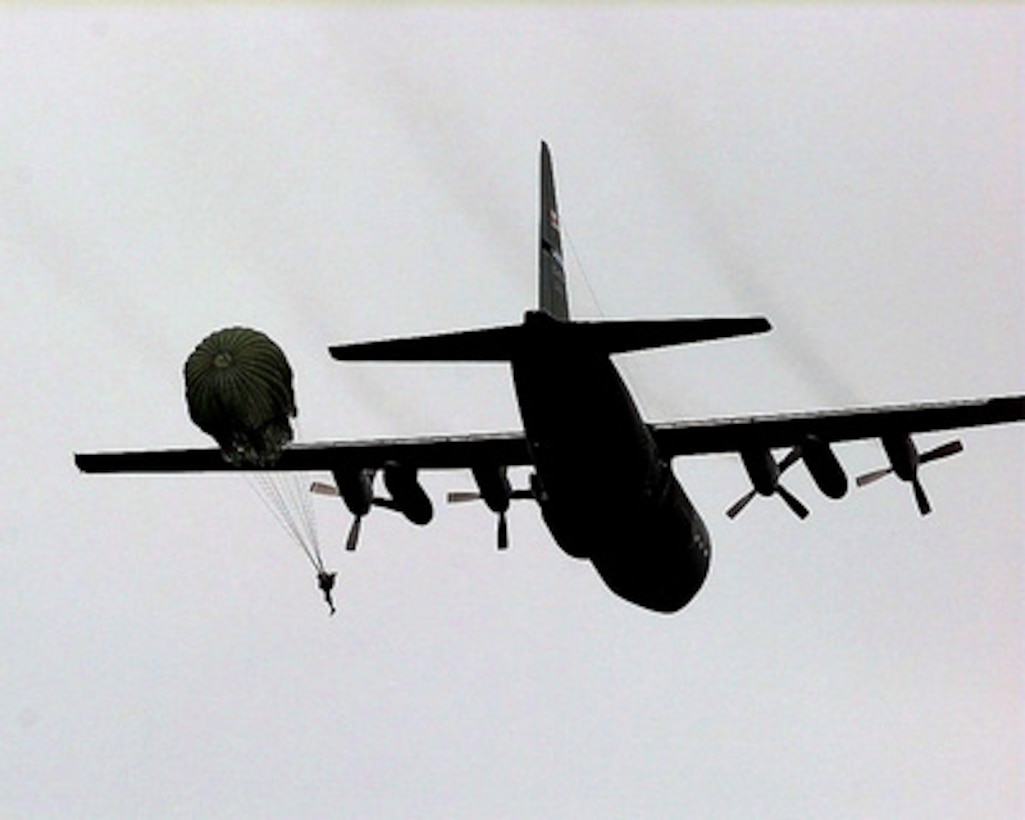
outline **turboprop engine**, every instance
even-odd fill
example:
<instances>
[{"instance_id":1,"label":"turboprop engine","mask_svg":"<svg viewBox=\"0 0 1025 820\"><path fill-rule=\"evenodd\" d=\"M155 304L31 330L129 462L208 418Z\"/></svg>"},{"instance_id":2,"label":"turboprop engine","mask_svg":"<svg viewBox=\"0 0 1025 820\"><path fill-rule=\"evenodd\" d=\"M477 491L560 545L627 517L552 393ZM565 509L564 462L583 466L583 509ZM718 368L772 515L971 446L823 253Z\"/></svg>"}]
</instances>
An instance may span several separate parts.
<instances>
[{"instance_id":1,"label":"turboprop engine","mask_svg":"<svg viewBox=\"0 0 1025 820\"><path fill-rule=\"evenodd\" d=\"M382 468L384 483L390 497L378 497L373 494L374 469L347 470L333 470L334 485L315 482L309 487L311 491L319 494L341 497L354 519L346 540L346 550L355 550L361 530L362 521L373 506L394 510L402 514L412 523L423 526L433 519L433 505L419 481L416 468L391 461L384 463Z\"/></svg>"},{"instance_id":2,"label":"turboprop engine","mask_svg":"<svg viewBox=\"0 0 1025 820\"><path fill-rule=\"evenodd\" d=\"M741 456L753 488L726 511L730 518L736 517L757 494L765 496L778 495L798 517L805 518L810 512L780 481L782 474L798 461L803 460L815 484L823 494L832 499L839 499L847 493L848 485L846 473L834 453L829 443L815 436L807 435L778 463L767 447L753 447L741 451Z\"/></svg>"},{"instance_id":3,"label":"turboprop engine","mask_svg":"<svg viewBox=\"0 0 1025 820\"><path fill-rule=\"evenodd\" d=\"M490 510L498 516L497 533L497 548L502 551L508 548L509 538L508 534L507 513L512 500L538 498L538 493L533 489L513 489L508 478L506 466L501 465L478 465L472 467L473 476L478 488L478 492L460 491L450 492L447 497L449 503L483 500Z\"/></svg>"},{"instance_id":4,"label":"turboprop engine","mask_svg":"<svg viewBox=\"0 0 1025 820\"><path fill-rule=\"evenodd\" d=\"M932 508L918 474L920 465L957 454L963 450L963 445L958 439L920 453L909 435L903 434L882 436L882 441L890 466L861 475L855 480L859 487L868 485L889 474L894 473L900 480L911 484L918 511L923 515L930 513Z\"/></svg>"},{"instance_id":5,"label":"turboprop engine","mask_svg":"<svg viewBox=\"0 0 1025 820\"><path fill-rule=\"evenodd\" d=\"M734 518L744 509L757 494L765 496L778 495L795 515L803 519L809 514L808 509L785 487L780 482L780 476L794 463L800 458L800 448L795 448L778 464L768 448L748 448L741 451L741 458L752 484L752 489L727 510L727 517Z\"/></svg>"}]
</instances>

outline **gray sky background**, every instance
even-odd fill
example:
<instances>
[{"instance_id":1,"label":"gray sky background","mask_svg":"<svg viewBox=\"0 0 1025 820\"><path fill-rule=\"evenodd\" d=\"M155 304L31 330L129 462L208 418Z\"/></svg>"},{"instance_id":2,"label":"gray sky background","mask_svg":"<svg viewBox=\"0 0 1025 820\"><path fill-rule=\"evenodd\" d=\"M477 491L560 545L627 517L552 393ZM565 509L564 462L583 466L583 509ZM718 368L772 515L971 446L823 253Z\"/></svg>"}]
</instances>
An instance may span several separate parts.
<instances>
[{"instance_id":1,"label":"gray sky background","mask_svg":"<svg viewBox=\"0 0 1025 820\"><path fill-rule=\"evenodd\" d=\"M923 470L936 513L920 520L908 487L890 480L831 503L796 468L788 485L814 509L802 524L775 499L758 500L734 523L721 513L748 485L735 456L678 461L675 470L710 524L716 551L711 579L690 607L668 619L627 605L552 543L531 504L513 509L509 553L495 553L493 517L481 506L443 507L426 530L381 512L368 518L358 553L341 554L349 515L328 499L316 499L321 538L339 577L339 615L329 620L304 559L240 477L81 477L71 464L73 450L205 444L185 414L180 369L191 348L210 330L237 323L262 328L282 345L295 369L303 439L518 429L511 383L503 367L338 365L325 354L330 343L515 321L535 301L538 140L553 146L575 311L579 316L769 315L777 329L770 336L627 357L621 367L651 420L958 398L1021 391L1025 347L1023 61L1025 13L1017 6L798 7L331 7L299 7L4 8L0 13L0 386L6 399L0 430L0 812L6 817L1020 817L1024 807L1023 430L965 431L966 454ZM838 452L852 475L883 463L879 444L865 441ZM454 473L426 479L436 502L471 479Z\"/></svg>"}]
</instances>

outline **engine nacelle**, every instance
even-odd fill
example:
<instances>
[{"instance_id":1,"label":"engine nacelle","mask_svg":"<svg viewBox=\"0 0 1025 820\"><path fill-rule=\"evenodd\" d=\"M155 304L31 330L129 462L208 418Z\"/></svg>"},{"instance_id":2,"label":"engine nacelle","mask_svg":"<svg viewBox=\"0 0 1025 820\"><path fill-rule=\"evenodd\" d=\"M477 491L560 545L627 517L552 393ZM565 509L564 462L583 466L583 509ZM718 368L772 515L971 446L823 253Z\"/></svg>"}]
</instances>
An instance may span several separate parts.
<instances>
[{"instance_id":1,"label":"engine nacelle","mask_svg":"<svg viewBox=\"0 0 1025 820\"><path fill-rule=\"evenodd\" d=\"M801 442L801 456L811 476L821 492L829 498L838 499L843 497L848 489L848 480L845 472L835 455L829 443L813 436L808 436Z\"/></svg>"},{"instance_id":2,"label":"engine nacelle","mask_svg":"<svg viewBox=\"0 0 1025 820\"><path fill-rule=\"evenodd\" d=\"M882 443L894 472L902 481L911 481L916 477L919 460L919 456L916 448L909 435L890 435L882 437Z\"/></svg>"},{"instance_id":3,"label":"engine nacelle","mask_svg":"<svg viewBox=\"0 0 1025 820\"><path fill-rule=\"evenodd\" d=\"M490 510L496 513L502 513L508 510L513 492L504 466L474 466L472 470L480 495Z\"/></svg>"},{"instance_id":4,"label":"engine nacelle","mask_svg":"<svg viewBox=\"0 0 1025 820\"><path fill-rule=\"evenodd\" d=\"M743 449L740 454L745 468L753 486L758 493L764 496L772 495L778 487L780 470L778 464L768 449L759 448L755 449Z\"/></svg>"},{"instance_id":5,"label":"engine nacelle","mask_svg":"<svg viewBox=\"0 0 1025 820\"><path fill-rule=\"evenodd\" d=\"M384 483L391 497L390 506L400 512L411 522L418 525L424 525L430 522L433 516L433 505L418 480L416 469L394 462L388 462L383 466Z\"/></svg>"},{"instance_id":6,"label":"engine nacelle","mask_svg":"<svg viewBox=\"0 0 1025 820\"><path fill-rule=\"evenodd\" d=\"M337 489L348 509L354 516L361 517L369 512L373 499L373 471L365 469L344 471L340 470L333 470L332 473Z\"/></svg>"}]
</instances>

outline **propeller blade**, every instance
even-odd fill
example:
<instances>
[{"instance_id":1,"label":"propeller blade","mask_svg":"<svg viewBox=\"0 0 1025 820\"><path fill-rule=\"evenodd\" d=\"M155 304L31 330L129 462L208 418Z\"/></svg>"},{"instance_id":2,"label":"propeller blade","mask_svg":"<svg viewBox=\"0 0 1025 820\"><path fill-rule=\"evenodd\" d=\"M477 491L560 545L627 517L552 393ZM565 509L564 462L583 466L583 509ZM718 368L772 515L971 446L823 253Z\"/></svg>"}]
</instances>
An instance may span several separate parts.
<instances>
[{"instance_id":1,"label":"propeller blade","mask_svg":"<svg viewBox=\"0 0 1025 820\"><path fill-rule=\"evenodd\" d=\"M347 551L355 551L361 528L361 523L364 516L356 516L354 519L348 534L345 547Z\"/></svg>"},{"instance_id":2,"label":"propeller blade","mask_svg":"<svg viewBox=\"0 0 1025 820\"><path fill-rule=\"evenodd\" d=\"M500 550L506 550L508 547L508 529L505 511L498 514L497 541L497 548Z\"/></svg>"},{"instance_id":3,"label":"propeller blade","mask_svg":"<svg viewBox=\"0 0 1025 820\"><path fill-rule=\"evenodd\" d=\"M479 493L470 491L452 491L447 494L447 503L458 503L481 500L481 496Z\"/></svg>"},{"instance_id":4,"label":"propeller blade","mask_svg":"<svg viewBox=\"0 0 1025 820\"><path fill-rule=\"evenodd\" d=\"M964 448L960 440L954 440L919 455L919 461L920 464L946 457L962 452Z\"/></svg>"},{"instance_id":5,"label":"propeller blade","mask_svg":"<svg viewBox=\"0 0 1025 820\"><path fill-rule=\"evenodd\" d=\"M866 486L880 479L893 472L892 467L889 467L877 470L861 475L856 478L856 484L860 487Z\"/></svg>"},{"instance_id":6,"label":"propeller blade","mask_svg":"<svg viewBox=\"0 0 1025 820\"><path fill-rule=\"evenodd\" d=\"M317 494L336 497L339 496L339 490L334 485L316 481L310 485L310 492Z\"/></svg>"},{"instance_id":7,"label":"propeller blade","mask_svg":"<svg viewBox=\"0 0 1025 820\"><path fill-rule=\"evenodd\" d=\"M741 513L757 494L756 490L752 489L731 506L725 513L731 520ZM801 452L799 447L793 447L777 465L778 472L776 476L781 475L801 458ZM807 509L791 495L791 497L798 507L790 506L796 513L799 509L803 510L802 518L808 514ZM777 491L781 489L777 484ZM788 505L792 503L788 501Z\"/></svg>"},{"instance_id":8,"label":"propeller blade","mask_svg":"<svg viewBox=\"0 0 1025 820\"><path fill-rule=\"evenodd\" d=\"M790 451L778 465L779 473L781 475L791 466L801 458L801 452L799 447L793 447Z\"/></svg>"},{"instance_id":9,"label":"propeller blade","mask_svg":"<svg viewBox=\"0 0 1025 820\"><path fill-rule=\"evenodd\" d=\"M809 511L791 492L781 485L777 485L776 492L793 512L801 519L805 519L809 515Z\"/></svg>"},{"instance_id":10,"label":"propeller blade","mask_svg":"<svg viewBox=\"0 0 1025 820\"><path fill-rule=\"evenodd\" d=\"M912 485L917 505L920 513L924 516L931 512L931 506L923 487L920 481L916 475L912 481Z\"/></svg>"},{"instance_id":11,"label":"propeller blade","mask_svg":"<svg viewBox=\"0 0 1025 820\"><path fill-rule=\"evenodd\" d=\"M756 494L756 490L752 489L743 496L726 511L727 517L733 519L749 504Z\"/></svg>"}]
</instances>

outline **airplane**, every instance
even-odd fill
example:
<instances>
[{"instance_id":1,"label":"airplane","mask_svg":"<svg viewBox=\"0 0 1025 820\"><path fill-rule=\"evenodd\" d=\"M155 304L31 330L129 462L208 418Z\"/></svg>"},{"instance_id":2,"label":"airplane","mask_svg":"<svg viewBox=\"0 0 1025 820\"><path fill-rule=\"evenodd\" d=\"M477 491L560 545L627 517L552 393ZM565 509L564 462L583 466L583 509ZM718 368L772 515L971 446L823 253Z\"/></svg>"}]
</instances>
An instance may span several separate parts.
<instances>
[{"instance_id":1,"label":"airplane","mask_svg":"<svg viewBox=\"0 0 1025 820\"><path fill-rule=\"evenodd\" d=\"M417 477L420 470L470 470L478 492L450 494L449 501L482 500L498 517L498 548L507 546L506 513L513 499L535 500L554 540L569 557L590 561L611 592L634 604L659 613L677 613L698 593L709 571L711 543L708 529L672 470L673 457L717 453L738 453L753 487L726 512L732 519L756 496L778 496L797 516L806 517L809 510L780 482L784 472L801 460L818 488L829 498L843 498L850 482L832 448L837 442L880 438L890 465L857 479L861 486L891 473L911 486L918 509L924 515L932 509L919 477L919 467L962 450L959 440L920 453L911 437L913 433L1021 421L1025 416L1025 394L973 400L661 423L645 423L612 358L618 353L763 333L771 329L765 317L577 321L570 318L552 161L548 144L540 143L539 296L537 309L526 311L521 324L332 346L329 354L338 361L461 361L509 363L522 421L522 432L306 443L287 446L275 463L234 466L216 448L76 454L75 463L85 473L164 473L249 470L330 471L335 484L314 483L312 490L340 496L355 518L346 547L354 550L361 522L374 506L395 509L418 526L432 520L433 506ZM513 490L506 471L519 465L531 468L529 487ZM373 481L380 470L388 497L375 497ZM772 450L790 448L779 462Z\"/></svg>"}]
</instances>

